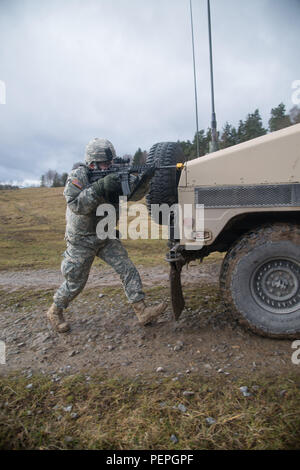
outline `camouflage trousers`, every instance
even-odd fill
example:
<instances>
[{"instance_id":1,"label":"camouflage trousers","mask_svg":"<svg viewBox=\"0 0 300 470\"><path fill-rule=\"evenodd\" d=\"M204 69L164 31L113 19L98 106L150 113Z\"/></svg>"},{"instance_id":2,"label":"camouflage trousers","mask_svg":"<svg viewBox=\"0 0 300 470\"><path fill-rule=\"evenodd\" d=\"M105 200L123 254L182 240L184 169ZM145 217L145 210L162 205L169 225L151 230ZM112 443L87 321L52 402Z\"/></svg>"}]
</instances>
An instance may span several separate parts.
<instances>
[{"instance_id":1,"label":"camouflage trousers","mask_svg":"<svg viewBox=\"0 0 300 470\"><path fill-rule=\"evenodd\" d=\"M65 280L55 294L53 299L55 304L59 307L66 308L71 301L83 290L87 281L92 264L96 256L103 260L115 270L119 275L123 284L124 290L129 302L133 303L141 300L145 297L139 273L133 263L129 258L126 250L118 239L115 239L107 241L104 245L99 248L86 247L81 245L68 244L66 250L63 255L64 259L61 266L61 270Z\"/></svg>"}]
</instances>

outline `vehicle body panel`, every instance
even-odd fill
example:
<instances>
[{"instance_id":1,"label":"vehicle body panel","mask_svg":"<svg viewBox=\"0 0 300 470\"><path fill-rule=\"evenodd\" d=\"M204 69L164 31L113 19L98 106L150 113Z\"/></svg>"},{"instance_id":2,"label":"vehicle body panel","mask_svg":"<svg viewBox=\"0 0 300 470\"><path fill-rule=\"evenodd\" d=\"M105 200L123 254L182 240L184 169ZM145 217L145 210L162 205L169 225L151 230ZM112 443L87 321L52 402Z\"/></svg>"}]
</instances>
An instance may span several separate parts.
<instances>
[{"instance_id":1,"label":"vehicle body panel","mask_svg":"<svg viewBox=\"0 0 300 470\"><path fill-rule=\"evenodd\" d=\"M192 205L192 222L183 216L180 222L181 228L181 235L180 244L189 249L199 249L203 246L212 244L229 221L240 214L268 212L272 211L283 212L291 212L300 211L300 123L281 130L193 160L186 163L179 182L178 191L178 198L179 204L182 208L186 205ZM202 235L195 237L196 225L196 204L204 204L204 225Z\"/></svg>"}]
</instances>

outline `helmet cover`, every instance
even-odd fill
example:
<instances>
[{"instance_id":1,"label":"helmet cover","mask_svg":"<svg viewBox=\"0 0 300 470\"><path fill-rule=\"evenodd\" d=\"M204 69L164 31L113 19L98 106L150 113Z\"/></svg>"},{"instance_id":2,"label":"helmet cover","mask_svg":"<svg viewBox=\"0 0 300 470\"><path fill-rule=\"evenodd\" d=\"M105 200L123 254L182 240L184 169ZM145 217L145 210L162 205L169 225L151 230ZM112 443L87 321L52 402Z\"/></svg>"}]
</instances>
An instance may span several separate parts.
<instances>
[{"instance_id":1,"label":"helmet cover","mask_svg":"<svg viewBox=\"0 0 300 470\"><path fill-rule=\"evenodd\" d=\"M116 158L116 153L114 147L110 141L106 139L95 138L90 141L86 147L85 160L87 166L93 162L104 162L111 161Z\"/></svg>"}]
</instances>

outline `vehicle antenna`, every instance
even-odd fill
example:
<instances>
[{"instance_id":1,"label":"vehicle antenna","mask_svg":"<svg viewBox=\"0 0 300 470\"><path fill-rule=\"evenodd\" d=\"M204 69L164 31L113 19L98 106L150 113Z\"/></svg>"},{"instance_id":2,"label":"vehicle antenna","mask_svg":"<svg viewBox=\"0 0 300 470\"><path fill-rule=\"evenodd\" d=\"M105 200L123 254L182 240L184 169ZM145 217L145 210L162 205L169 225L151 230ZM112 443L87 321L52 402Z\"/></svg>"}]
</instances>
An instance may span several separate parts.
<instances>
[{"instance_id":1,"label":"vehicle antenna","mask_svg":"<svg viewBox=\"0 0 300 470\"><path fill-rule=\"evenodd\" d=\"M212 45L211 23L211 19L210 0L207 0L208 14L208 21L209 43L210 66L211 86L211 91L212 113L212 119L211 124L212 138L210 148L210 152L217 151L219 147L218 144L217 129L217 125L215 109L214 92L214 83L213 68Z\"/></svg>"},{"instance_id":2,"label":"vehicle antenna","mask_svg":"<svg viewBox=\"0 0 300 470\"><path fill-rule=\"evenodd\" d=\"M196 137L197 153L197 157L201 156L200 155L199 150L199 131L198 112L197 91L196 69L195 58L194 36L193 18L192 1L193 0L190 0L190 9L191 25L192 45L193 63L194 79L194 83L195 103L196 125Z\"/></svg>"}]
</instances>

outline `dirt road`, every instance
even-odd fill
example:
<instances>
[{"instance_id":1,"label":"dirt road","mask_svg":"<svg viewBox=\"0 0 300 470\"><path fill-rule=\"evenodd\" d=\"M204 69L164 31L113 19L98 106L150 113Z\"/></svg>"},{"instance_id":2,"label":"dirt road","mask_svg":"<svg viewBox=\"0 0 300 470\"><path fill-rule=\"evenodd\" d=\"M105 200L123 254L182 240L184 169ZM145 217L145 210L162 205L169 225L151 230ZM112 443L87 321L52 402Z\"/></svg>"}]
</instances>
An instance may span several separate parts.
<instances>
[{"instance_id":1,"label":"dirt road","mask_svg":"<svg viewBox=\"0 0 300 470\"><path fill-rule=\"evenodd\" d=\"M0 271L0 289L4 289L11 292L20 289L46 289L58 287L63 280L61 273L57 270L44 269L40 270L14 271ZM202 265L198 264L190 265L187 270L185 267L182 272L182 278L184 283L195 283L203 281L208 282L216 282L220 268L220 263L207 263ZM101 266L92 268L86 288L109 286L119 286L120 282L118 277L112 269ZM148 268L137 266L145 286L161 285L162 284L168 286L169 272L167 262L165 265Z\"/></svg>"}]
</instances>

